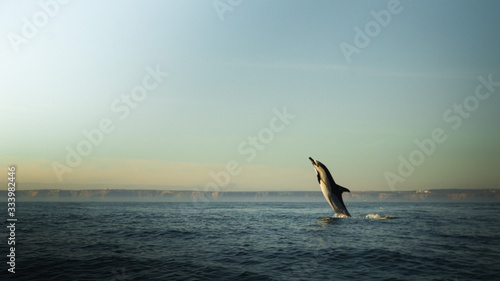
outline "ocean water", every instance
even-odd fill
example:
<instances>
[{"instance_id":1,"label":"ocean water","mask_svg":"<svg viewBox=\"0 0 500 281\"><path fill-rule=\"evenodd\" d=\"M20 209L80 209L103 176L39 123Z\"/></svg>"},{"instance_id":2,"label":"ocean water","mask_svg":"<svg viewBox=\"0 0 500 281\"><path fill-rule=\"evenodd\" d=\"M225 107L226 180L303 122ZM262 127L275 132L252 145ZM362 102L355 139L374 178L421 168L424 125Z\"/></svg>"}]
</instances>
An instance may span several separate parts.
<instances>
[{"instance_id":1,"label":"ocean water","mask_svg":"<svg viewBox=\"0 0 500 281\"><path fill-rule=\"evenodd\" d=\"M7 231L2 231L0 252L3 257L1 280L239 280L500 280L500 204L448 203L363 203L346 202L352 218L338 218L333 216L333 211L326 202L318 203L210 203L200 208L192 203L18 203L16 230L16 274L7 272Z\"/></svg>"}]
</instances>

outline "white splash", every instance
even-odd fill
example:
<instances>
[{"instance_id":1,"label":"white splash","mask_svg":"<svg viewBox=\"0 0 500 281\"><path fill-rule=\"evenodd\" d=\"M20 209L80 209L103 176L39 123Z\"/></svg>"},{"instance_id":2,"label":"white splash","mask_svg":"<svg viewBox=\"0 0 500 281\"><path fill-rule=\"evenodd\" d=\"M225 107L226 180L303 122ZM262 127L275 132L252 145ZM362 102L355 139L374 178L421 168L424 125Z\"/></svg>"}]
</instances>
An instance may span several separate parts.
<instances>
[{"instance_id":1,"label":"white splash","mask_svg":"<svg viewBox=\"0 0 500 281\"><path fill-rule=\"evenodd\" d=\"M393 219L396 217L390 216L381 216L378 214L369 214L365 216L366 218L373 219Z\"/></svg>"},{"instance_id":2,"label":"white splash","mask_svg":"<svg viewBox=\"0 0 500 281\"><path fill-rule=\"evenodd\" d=\"M334 217L337 218L350 218L352 217L345 214L335 214Z\"/></svg>"}]
</instances>

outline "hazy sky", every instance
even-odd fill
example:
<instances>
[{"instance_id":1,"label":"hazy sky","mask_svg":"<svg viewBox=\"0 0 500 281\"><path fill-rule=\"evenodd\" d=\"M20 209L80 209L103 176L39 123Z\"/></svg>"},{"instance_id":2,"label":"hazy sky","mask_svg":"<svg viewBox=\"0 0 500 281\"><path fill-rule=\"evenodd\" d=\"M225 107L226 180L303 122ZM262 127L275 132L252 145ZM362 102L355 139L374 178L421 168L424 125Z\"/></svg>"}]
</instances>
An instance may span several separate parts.
<instances>
[{"instance_id":1,"label":"hazy sky","mask_svg":"<svg viewBox=\"0 0 500 281\"><path fill-rule=\"evenodd\" d=\"M83 188L87 185L112 185L165 186L169 188L209 190L320 190L309 156L321 161L329 168L336 182L354 191L447 188L500 188L499 166L500 152L500 32L500 1L254 1L247 0L193 1L42 1L0 1L1 100L0 107L0 166L17 165L19 188L25 183L38 183L59 188Z\"/></svg>"}]
</instances>

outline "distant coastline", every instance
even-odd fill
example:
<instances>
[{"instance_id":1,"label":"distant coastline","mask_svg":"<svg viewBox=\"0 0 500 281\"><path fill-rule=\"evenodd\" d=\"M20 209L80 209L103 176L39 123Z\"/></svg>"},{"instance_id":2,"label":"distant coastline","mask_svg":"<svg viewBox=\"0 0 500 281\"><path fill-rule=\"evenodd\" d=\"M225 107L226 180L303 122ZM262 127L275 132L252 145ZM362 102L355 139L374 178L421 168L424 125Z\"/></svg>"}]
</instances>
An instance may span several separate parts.
<instances>
[{"instance_id":1,"label":"distant coastline","mask_svg":"<svg viewBox=\"0 0 500 281\"><path fill-rule=\"evenodd\" d=\"M111 189L104 189L80 190L48 189L16 190L16 198L18 202L43 202L47 201L62 202L100 202L121 201L140 202L144 201L157 202L191 202L195 201L202 202L312 202L323 201L324 197L320 191L263 191L241 192L234 191L220 192L197 192L190 190L173 190ZM400 191L364 191L344 193L343 197L346 202L465 202L500 202L500 189L436 189L434 190ZM7 191L0 191L0 200L7 202Z\"/></svg>"}]
</instances>

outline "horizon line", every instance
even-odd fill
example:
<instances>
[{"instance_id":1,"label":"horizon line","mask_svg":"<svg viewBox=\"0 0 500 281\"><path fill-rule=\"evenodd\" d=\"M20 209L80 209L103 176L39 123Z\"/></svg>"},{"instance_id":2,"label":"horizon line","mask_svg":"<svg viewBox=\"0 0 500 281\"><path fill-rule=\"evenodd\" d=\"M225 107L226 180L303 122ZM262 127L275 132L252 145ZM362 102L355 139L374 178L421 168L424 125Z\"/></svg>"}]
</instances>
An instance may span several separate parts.
<instances>
[{"instance_id":1,"label":"horizon line","mask_svg":"<svg viewBox=\"0 0 500 281\"><path fill-rule=\"evenodd\" d=\"M97 190L130 190L153 191L162 191L195 192L205 192L212 193L215 191L209 191L186 189L144 189L122 188L108 188L86 189L75 189L53 188L42 188L38 189L16 189L16 191L28 191L51 190L76 191ZM466 190L468 191L475 190L473 191L488 190L500 191L500 188L436 188L434 189L423 189L401 190L365 190L353 191L349 193L364 192L415 192L420 191L424 192L427 191L458 190ZM321 192L321 190L237 190L239 191L231 190L225 191L217 191L217 193L228 192ZM3 190L4 192L8 192L7 190Z\"/></svg>"}]
</instances>

